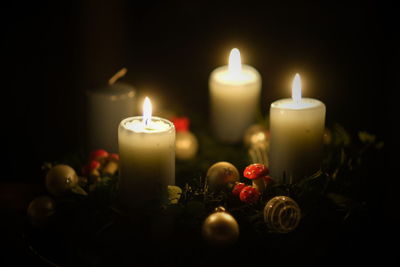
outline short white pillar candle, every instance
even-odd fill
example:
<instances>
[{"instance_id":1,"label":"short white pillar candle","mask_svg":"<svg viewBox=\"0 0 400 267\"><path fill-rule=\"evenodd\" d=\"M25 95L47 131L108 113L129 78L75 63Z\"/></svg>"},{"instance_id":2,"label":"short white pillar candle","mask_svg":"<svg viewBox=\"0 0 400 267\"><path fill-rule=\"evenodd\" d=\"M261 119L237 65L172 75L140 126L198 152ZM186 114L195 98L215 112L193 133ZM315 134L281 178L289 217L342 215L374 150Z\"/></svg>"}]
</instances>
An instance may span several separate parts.
<instances>
[{"instance_id":1,"label":"short white pillar candle","mask_svg":"<svg viewBox=\"0 0 400 267\"><path fill-rule=\"evenodd\" d=\"M148 98L145 99L143 116L139 116L127 118L121 121L118 131L120 162L119 199L123 207L131 209L145 209L152 205L162 204L167 198L167 185L175 185L175 128L172 122L162 118L151 116L151 104Z\"/></svg>"},{"instance_id":2,"label":"short white pillar candle","mask_svg":"<svg viewBox=\"0 0 400 267\"><path fill-rule=\"evenodd\" d=\"M260 103L261 83L261 77L257 70L250 66L241 64L241 59L239 49L233 48L230 54L228 66L223 66L216 69L211 73L209 80L210 104L210 113L213 131L217 139L223 142L230 143L236 143L242 140L245 130L256 120L256 113L259 108Z\"/></svg>"},{"instance_id":3,"label":"short white pillar candle","mask_svg":"<svg viewBox=\"0 0 400 267\"><path fill-rule=\"evenodd\" d=\"M104 149L110 152L117 153L118 149L118 133L117 128L122 119L123 119L134 114L135 106L135 91L133 86L126 83L115 82L114 75L108 85L97 90L87 91L87 124L87 142L89 150L98 149Z\"/></svg>"},{"instance_id":4,"label":"short white pillar candle","mask_svg":"<svg viewBox=\"0 0 400 267\"><path fill-rule=\"evenodd\" d=\"M320 169L322 158L323 138L326 109L324 103L316 99L301 97L301 88L300 77L297 73L293 81L292 92L292 98L283 99L273 102L270 107L270 144L269 159L270 175L280 183L286 184L297 182L303 178L311 175Z\"/></svg>"}]
</instances>

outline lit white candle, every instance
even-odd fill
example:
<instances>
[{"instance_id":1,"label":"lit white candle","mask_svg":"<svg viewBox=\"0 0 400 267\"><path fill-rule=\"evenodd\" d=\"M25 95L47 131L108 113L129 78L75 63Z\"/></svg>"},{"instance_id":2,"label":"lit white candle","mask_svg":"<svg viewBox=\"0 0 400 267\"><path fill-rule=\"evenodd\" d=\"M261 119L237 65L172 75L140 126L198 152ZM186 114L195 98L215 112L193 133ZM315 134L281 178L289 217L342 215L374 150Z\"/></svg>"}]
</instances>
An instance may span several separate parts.
<instances>
[{"instance_id":1,"label":"lit white candle","mask_svg":"<svg viewBox=\"0 0 400 267\"><path fill-rule=\"evenodd\" d=\"M97 90L87 91L87 124L87 142L89 150L100 149L104 149L110 152L116 153L118 150L118 135L117 128L122 119L123 119L134 114L135 106L135 92L134 87L126 83L116 82L115 75L110 80L109 84L106 86ZM116 74L119 74L118 78L126 73L126 69L123 69Z\"/></svg>"},{"instance_id":2,"label":"lit white candle","mask_svg":"<svg viewBox=\"0 0 400 267\"><path fill-rule=\"evenodd\" d=\"M223 66L216 69L211 73L209 81L211 117L213 131L217 138L221 141L229 143L235 143L241 141L245 131L255 120L257 111L259 107L259 102L261 90L261 77L257 70L250 66L241 64L241 59L239 50L235 48L230 53L228 66Z\"/></svg>"},{"instance_id":3,"label":"lit white candle","mask_svg":"<svg viewBox=\"0 0 400 267\"><path fill-rule=\"evenodd\" d=\"M119 195L121 205L126 208L135 210L148 207L153 204L160 204L167 199L167 185L175 185L175 129L173 123L165 119L157 117L152 117L150 100L146 97L144 104L143 116L139 116L127 118L121 121L118 130L119 149L120 159L120 172Z\"/></svg>"},{"instance_id":4,"label":"lit white candle","mask_svg":"<svg viewBox=\"0 0 400 267\"><path fill-rule=\"evenodd\" d=\"M302 98L301 93L301 85L300 76L296 74L292 87L292 98L283 99L273 102L270 107L270 140L269 163L271 176L280 183L294 183L305 177L309 176L319 170L321 165L324 127L326 110L325 106L321 101L310 98Z\"/></svg>"}]
</instances>

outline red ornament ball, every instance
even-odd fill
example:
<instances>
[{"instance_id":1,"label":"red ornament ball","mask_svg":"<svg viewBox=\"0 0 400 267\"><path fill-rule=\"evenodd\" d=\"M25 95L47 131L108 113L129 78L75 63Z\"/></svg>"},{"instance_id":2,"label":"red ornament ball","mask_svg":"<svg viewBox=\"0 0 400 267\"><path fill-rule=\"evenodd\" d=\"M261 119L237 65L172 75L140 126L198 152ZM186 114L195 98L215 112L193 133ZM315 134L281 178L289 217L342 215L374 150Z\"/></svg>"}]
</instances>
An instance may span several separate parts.
<instances>
[{"instance_id":1,"label":"red ornament ball","mask_svg":"<svg viewBox=\"0 0 400 267\"><path fill-rule=\"evenodd\" d=\"M259 199L261 194L260 193L257 189L251 186L245 186L241 191L239 196L241 201L249 204L256 203Z\"/></svg>"},{"instance_id":2,"label":"red ornament ball","mask_svg":"<svg viewBox=\"0 0 400 267\"><path fill-rule=\"evenodd\" d=\"M242 183L237 183L234 187L232 191L232 194L235 196L239 197L240 194L243 188L246 187L246 184Z\"/></svg>"}]
</instances>

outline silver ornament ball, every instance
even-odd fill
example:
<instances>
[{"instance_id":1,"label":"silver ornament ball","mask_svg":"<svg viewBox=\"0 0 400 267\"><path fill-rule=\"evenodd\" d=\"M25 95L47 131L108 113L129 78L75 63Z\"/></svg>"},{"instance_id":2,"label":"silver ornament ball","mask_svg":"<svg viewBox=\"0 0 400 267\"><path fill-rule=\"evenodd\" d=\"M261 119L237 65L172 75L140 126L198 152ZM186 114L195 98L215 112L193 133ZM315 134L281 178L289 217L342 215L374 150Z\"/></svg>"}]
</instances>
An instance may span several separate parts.
<instances>
[{"instance_id":1,"label":"silver ornament ball","mask_svg":"<svg viewBox=\"0 0 400 267\"><path fill-rule=\"evenodd\" d=\"M268 227L272 232L283 233L287 233L292 231L297 228L301 218L301 211L298 205L292 198L285 196L277 196L268 201L264 208L264 220Z\"/></svg>"},{"instance_id":2,"label":"silver ornament ball","mask_svg":"<svg viewBox=\"0 0 400 267\"><path fill-rule=\"evenodd\" d=\"M225 210L223 207L219 207L212 213L207 217L203 223L202 230L202 234L205 241L214 246L222 247L231 245L235 243L239 235L239 226L235 218L227 212Z\"/></svg>"}]
</instances>

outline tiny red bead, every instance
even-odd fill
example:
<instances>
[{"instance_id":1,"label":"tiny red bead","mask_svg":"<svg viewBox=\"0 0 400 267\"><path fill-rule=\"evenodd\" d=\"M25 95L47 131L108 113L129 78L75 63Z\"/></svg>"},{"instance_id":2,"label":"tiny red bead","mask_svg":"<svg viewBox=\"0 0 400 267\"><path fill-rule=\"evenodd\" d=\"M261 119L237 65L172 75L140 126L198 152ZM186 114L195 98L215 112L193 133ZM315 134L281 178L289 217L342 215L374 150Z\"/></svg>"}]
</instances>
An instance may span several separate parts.
<instances>
[{"instance_id":1,"label":"tiny red bead","mask_svg":"<svg viewBox=\"0 0 400 267\"><path fill-rule=\"evenodd\" d=\"M237 183L234 187L232 191L232 194L235 196L239 196L240 194L240 193L244 187L245 187L247 186L243 183Z\"/></svg>"}]
</instances>

